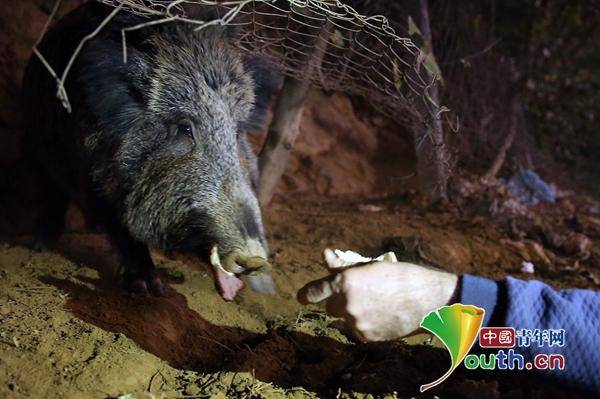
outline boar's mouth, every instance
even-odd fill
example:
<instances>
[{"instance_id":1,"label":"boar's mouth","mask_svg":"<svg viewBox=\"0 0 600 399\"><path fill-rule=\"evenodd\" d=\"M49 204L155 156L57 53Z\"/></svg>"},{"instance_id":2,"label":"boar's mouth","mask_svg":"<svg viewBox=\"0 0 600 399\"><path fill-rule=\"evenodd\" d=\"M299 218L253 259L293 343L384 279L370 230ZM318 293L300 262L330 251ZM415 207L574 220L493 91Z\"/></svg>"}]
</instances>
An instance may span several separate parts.
<instances>
[{"instance_id":1,"label":"boar's mouth","mask_svg":"<svg viewBox=\"0 0 600 399\"><path fill-rule=\"evenodd\" d=\"M261 256L253 256L245 255L241 250L234 250L221 258L217 244L213 244L210 251L209 261L217 274L222 273L231 277L239 277L255 291L264 294L275 294L275 289L274 282L268 273L272 268L266 258Z\"/></svg>"},{"instance_id":2,"label":"boar's mouth","mask_svg":"<svg viewBox=\"0 0 600 399\"><path fill-rule=\"evenodd\" d=\"M232 276L244 275L245 276L255 276L270 271L271 266L267 260L260 256L246 256L240 251L236 250L231 252L222 259L221 258L218 251L218 245L214 244L211 249L209 258L212 266L219 269L226 274Z\"/></svg>"}]
</instances>

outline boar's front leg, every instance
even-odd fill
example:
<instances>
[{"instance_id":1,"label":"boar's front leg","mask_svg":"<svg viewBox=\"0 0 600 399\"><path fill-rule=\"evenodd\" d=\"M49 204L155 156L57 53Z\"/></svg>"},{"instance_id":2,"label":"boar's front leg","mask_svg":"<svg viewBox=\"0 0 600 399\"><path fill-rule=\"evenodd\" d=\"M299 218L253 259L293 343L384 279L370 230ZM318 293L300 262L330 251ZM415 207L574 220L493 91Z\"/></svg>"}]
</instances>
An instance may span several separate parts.
<instances>
[{"instance_id":1,"label":"boar's front leg","mask_svg":"<svg viewBox=\"0 0 600 399\"><path fill-rule=\"evenodd\" d=\"M166 291L165 286L159 277L155 276L155 267L151 258L148 247L144 244L134 239L127 230L120 226L115 226L109 229L109 237L113 246L117 251L124 269L124 282L126 289L133 293L145 295L164 296Z\"/></svg>"}]
</instances>

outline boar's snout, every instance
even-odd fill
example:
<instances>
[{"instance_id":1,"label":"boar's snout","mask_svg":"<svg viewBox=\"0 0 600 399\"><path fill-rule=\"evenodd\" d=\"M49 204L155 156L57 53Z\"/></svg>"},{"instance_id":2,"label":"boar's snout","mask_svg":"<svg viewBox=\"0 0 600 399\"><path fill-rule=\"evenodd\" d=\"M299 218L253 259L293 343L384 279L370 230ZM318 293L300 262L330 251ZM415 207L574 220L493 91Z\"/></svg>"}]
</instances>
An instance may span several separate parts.
<instances>
[{"instance_id":1,"label":"boar's snout","mask_svg":"<svg viewBox=\"0 0 600 399\"><path fill-rule=\"evenodd\" d=\"M269 267L268 260L268 247L265 239L260 210L257 199L246 180L242 180L233 185L231 190L226 190L222 193L220 202L214 207L214 217L208 217L208 225L213 225L208 230L216 233L208 240L217 246L221 263L226 270L238 275L256 291L264 293L274 293L274 286L270 276L264 273Z\"/></svg>"}]
</instances>

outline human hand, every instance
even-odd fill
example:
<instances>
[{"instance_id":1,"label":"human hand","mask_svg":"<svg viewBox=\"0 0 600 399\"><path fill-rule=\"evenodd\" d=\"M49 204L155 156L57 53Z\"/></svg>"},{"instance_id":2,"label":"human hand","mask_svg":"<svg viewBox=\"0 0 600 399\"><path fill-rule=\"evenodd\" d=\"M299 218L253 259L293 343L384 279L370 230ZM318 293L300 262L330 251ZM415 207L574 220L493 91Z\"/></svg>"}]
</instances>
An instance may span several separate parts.
<instances>
[{"instance_id":1,"label":"human hand","mask_svg":"<svg viewBox=\"0 0 600 399\"><path fill-rule=\"evenodd\" d=\"M391 340L411 334L418 329L421 321L427 313L451 302L456 291L458 279L456 275L436 269L403 262L386 261L386 260L357 265L342 260L340 256L327 248L323 254L332 275L310 282L298 291L298 299L302 304L317 303L327 299L326 310L333 316L343 318L350 328L352 328L360 339L372 341Z\"/></svg>"}]
</instances>

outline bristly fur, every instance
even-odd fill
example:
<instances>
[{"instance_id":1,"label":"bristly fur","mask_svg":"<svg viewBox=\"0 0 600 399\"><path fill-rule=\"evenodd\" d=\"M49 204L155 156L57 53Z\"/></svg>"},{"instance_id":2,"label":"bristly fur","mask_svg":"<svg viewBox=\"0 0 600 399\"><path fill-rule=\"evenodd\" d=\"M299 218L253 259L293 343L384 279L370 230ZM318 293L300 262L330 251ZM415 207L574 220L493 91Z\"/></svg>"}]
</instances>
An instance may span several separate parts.
<instances>
[{"instance_id":1,"label":"bristly fur","mask_svg":"<svg viewBox=\"0 0 600 399\"><path fill-rule=\"evenodd\" d=\"M184 23L172 23L145 28L127 35L127 63L123 62L120 31L124 27L140 23L140 17L125 15L116 18L95 38L87 43L70 74L66 88L73 104L73 114L68 116L56 101L50 78L36 59L32 59L25 74L24 89L26 96L40 113L27 123L30 157L43 179L51 183L44 186L42 196L53 193L76 201L92 219L101 222L122 252L134 247L133 242L170 249L204 250L213 243L218 243L221 253L245 251L259 241L264 253L247 255L266 256L267 249L255 187L257 179L256 159L246 141L246 130L259 125L266 112L271 94L279 82L273 67L262 59L243 56L230 45L232 31L222 27L212 27L199 31ZM97 4L86 4L62 21L44 40L40 48L57 70L64 67L69 52L89 30L89 26L107 14L107 7ZM134 273L148 266L128 265ZM194 128L181 131L181 126ZM140 256L132 257L139 263Z\"/></svg>"}]
</instances>

